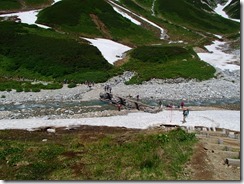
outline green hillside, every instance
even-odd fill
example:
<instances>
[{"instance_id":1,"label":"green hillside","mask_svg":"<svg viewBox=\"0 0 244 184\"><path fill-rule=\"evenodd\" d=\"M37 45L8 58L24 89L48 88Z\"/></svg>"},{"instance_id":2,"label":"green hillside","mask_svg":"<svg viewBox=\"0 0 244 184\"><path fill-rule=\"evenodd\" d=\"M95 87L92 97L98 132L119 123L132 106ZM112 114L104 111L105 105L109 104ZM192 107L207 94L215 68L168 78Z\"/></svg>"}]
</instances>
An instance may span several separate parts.
<instances>
[{"instance_id":1,"label":"green hillside","mask_svg":"<svg viewBox=\"0 0 244 184\"><path fill-rule=\"evenodd\" d=\"M115 75L121 74L124 70L134 71L138 74L127 83L130 84L139 83L155 78L176 78L180 77L190 79L205 80L214 77L215 69L211 66L199 59L197 55L193 50L194 47L202 47L217 38L213 34L223 35L227 39L235 41L240 37L240 23L226 19L214 13L210 7L215 7L217 2L204 0L203 1L185 0L170 1L166 0L155 1L154 10L155 15L152 15L152 6L153 0L121 0L117 3L163 28L169 38L162 41L159 36L160 32L158 28L145 21L140 20L143 25L137 25L132 22L115 11L110 3L104 0L63 0L50 6L53 1L49 0L2 0L0 3L0 11L4 11L23 10L23 8L31 8L50 5L38 14L37 22L52 27L52 29L42 29L36 26L6 21L1 17L0 22L0 72L1 90L8 90L12 86L16 86L13 88L22 88L20 83L16 83L16 79L23 78L27 80L32 79L60 82L66 79L70 82L77 83L86 81L103 82ZM106 61L98 49L79 37L98 38L105 38L125 44L133 48L129 53L122 65L118 67L113 66ZM240 11L240 5L235 0L226 8L233 14ZM235 48L240 47L238 42L234 43ZM174 43L169 45L169 41L175 41Z\"/></svg>"},{"instance_id":2,"label":"green hillside","mask_svg":"<svg viewBox=\"0 0 244 184\"><path fill-rule=\"evenodd\" d=\"M0 10L5 10L20 9L21 7L21 5L19 1L17 0L1 0L0 3Z\"/></svg>"},{"instance_id":3,"label":"green hillside","mask_svg":"<svg viewBox=\"0 0 244 184\"><path fill-rule=\"evenodd\" d=\"M132 78L127 84L139 84L143 82L143 81L147 81L153 78L160 78L162 79L173 78L173 79L181 77L188 79L195 78L199 80L205 80L214 77L214 72L216 71L213 67L206 63L202 61L200 61L198 57L191 48L187 48L176 46L142 46L135 49L130 53L130 59L123 67L123 69L135 71L138 74Z\"/></svg>"},{"instance_id":4,"label":"green hillside","mask_svg":"<svg viewBox=\"0 0 244 184\"><path fill-rule=\"evenodd\" d=\"M64 0L54 5L45 9L39 13L37 22L43 24L66 31L74 32L83 36L98 37L103 37L108 38L122 42L128 44L143 44L155 41L159 38L151 32L142 28L142 27L134 24L129 20L123 17L119 14L113 10L112 6L103 0L98 1L96 0L83 1L77 0ZM120 29L125 28L127 29Z\"/></svg>"},{"instance_id":5,"label":"green hillside","mask_svg":"<svg viewBox=\"0 0 244 184\"><path fill-rule=\"evenodd\" d=\"M3 11L7 11L22 10L26 10L26 9L42 7L50 4L54 1L52 0L21 0L23 1L17 0L1 0L0 3L0 14Z\"/></svg>"},{"instance_id":6,"label":"green hillside","mask_svg":"<svg viewBox=\"0 0 244 184\"><path fill-rule=\"evenodd\" d=\"M184 26L190 29L195 30L202 32L205 31L216 34L226 34L239 31L239 23L233 22L213 13L211 13L211 9L208 5L204 3L204 5L201 1L189 0L181 0L173 1L165 0L155 1L155 8L156 16L160 18L166 19L174 24ZM121 0L122 4L126 5L127 7L132 9L141 13L144 10L151 11L152 1L148 0L141 1L137 0L136 4L129 0ZM239 7L234 7L237 9ZM142 4L142 6L138 5ZM141 8L146 7L148 8Z\"/></svg>"},{"instance_id":7,"label":"green hillside","mask_svg":"<svg viewBox=\"0 0 244 184\"><path fill-rule=\"evenodd\" d=\"M224 8L224 11L232 18L236 19L240 19L240 7L239 9L240 5L240 1L238 0L232 0L232 1L228 6Z\"/></svg>"},{"instance_id":8,"label":"green hillside","mask_svg":"<svg viewBox=\"0 0 244 184\"><path fill-rule=\"evenodd\" d=\"M86 43L80 43L68 37L50 30L41 29L34 26L30 26L9 22L0 22L0 67L1 75L10 78L24 77L25 78L32 79L55 80L60 81L66 78L78 82L83 82L86 80L93 80L96 82L104 81L108 79L107 71L112 67L103 57L97 48Z\"/></svg>"}]
</instances>

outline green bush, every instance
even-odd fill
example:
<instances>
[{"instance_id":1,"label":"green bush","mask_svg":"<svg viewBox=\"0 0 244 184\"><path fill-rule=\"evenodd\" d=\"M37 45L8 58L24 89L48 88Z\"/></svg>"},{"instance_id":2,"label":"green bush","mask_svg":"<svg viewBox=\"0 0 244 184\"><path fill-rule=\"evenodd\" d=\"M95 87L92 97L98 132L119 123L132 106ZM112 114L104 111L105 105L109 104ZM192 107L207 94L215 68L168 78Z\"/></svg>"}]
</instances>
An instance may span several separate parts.
<instances>
[{"instance_id":1,"label":"green bush","mask_svg":"<svg viewBox=\"0 0 244 184\"><path fill-rule=\"evenodd\" d=\"M24 92L30 92L32 90L29 88L24 88Z\"/></svg>"},{"instance_id":2,"label":"green bush","mask_svg":"<svg viewBox=\"0 0 244 184\"><path fill-rule=\"evenodd\" d=\"M32 90L30 91L34 92L38 92L42 91L38 88L32 88Z\"/></svg>"},{"instance_id":3,"label":"green bush","mask_svg":"<svg viewBox=\"0 0 244 184\"><path fill-rule=\"evenodd\" d=\"M73 88L77 86L76 83L70 83L69 85L68 83L68 88Z\"/></svg>"},{"instance_id":4,"label":"green bush","mask_svg":"<svg viewBox=\"0 0 244 184\"><path fill-rule=\"evenodd\" d=\"M17 87L16 92L22 92L23 90L23 88L18 88Z\"/></svg>"}]
</instances>

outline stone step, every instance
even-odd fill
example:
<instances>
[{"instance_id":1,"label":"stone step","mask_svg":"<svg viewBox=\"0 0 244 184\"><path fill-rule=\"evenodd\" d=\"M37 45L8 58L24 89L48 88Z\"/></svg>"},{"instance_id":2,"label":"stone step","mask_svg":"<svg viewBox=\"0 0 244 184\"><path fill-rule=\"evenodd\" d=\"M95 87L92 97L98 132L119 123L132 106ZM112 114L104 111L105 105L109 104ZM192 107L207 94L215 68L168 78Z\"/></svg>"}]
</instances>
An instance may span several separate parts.
<instances>
[{"instance_id":1,"label":"stone step","mask_svg":"<svg viewBox=\"0 0 244 184\"><path fill-rule=\"evenodd\" d=\"M240 151L240 146L236 145L232 145L224 142L219 144L219 143L215 141L217 140L206 139L208 140L202 140L202 142L206 142L205 146L206 145L209 145L205 148L210 149L212 149L222 151L238 152Z\"/></svg>"}]
</instances>

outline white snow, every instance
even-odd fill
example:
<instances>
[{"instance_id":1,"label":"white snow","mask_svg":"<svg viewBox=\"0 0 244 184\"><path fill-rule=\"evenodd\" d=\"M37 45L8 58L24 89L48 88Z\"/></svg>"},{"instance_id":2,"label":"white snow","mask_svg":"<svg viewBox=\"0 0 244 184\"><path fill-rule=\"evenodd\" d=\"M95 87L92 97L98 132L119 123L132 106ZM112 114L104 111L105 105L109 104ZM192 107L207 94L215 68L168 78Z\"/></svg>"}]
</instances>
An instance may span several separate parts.
<instances>
[{"instance_id":1,"label":"white snow","mask_svg":"<svg viewBox=\"0 0 244 184\"><path fill-rule=\"evenodd\" d=\"M164 38L168 36L166 34L164 30L164 29L152 22L143 17L138 15L123 7L110 0L109 1L110 3L120 8L120 9L124 9L122 10L129 12L135 16L150 24L155 27L159 29L161 33L160 39L166 39Z\"/></svg>"},{"instance_id":2,"label":"white snow","mask_svg":"<svg viewBox=\"0 0 244 184\"><path fill-rule=\"evenodd\" d=\"M35 24L36 25L43 28L50 28L50 27L43 25L35 23L37 19L37 14L38 14L40 10L31 10L33 11L29 11L14 13L0 15L0 17L8 17L17 16L21 21L21 23L25 23L31 25Z\"/></svg>"},{"instance_id":3,"label":"white snow","mask_svg":"<svg viewBox=\"0 0 244 184\"><path fill-rule=\"evenodd\" d=\"M49 126L60 127L64 127L84 125L94 125L99 126L99 125L115 127L115 126L122 127L133 128L137 128L144 129L154 125L165 124L179 125L183 125L188 127L197 126L214 127L218 127L238 131L240 131L240 111L222 110L214 110L194 111L190 111L189 115L186 123L182 124L182 111L176 110L164 110L160 112L155 114L140 112L130 113L127 115L120 116L102 117L91 118L69 119L58 119L50 120L44 118L20 119L8 119L0 120L0 129L26 129L31 130L36 128Z\"/></svg>"},{"instance_id":4,"label":"white snow","mask_svg":"<svg viewBox=\"0 0 244 184\"><path fill-rule=\"evenodd\" d=\"M218 4L216 8L214 10L215 12L225 18L238 22L240 22L240 20L239 19L235 19L229 18L229 16L225 13L227 12L223 11L224 8L230 4L232 0L228 0L228 2L224 5Z\"/></svg>"},{"instance_id":5,"label":"white snow","mask_svg":"<svg viewBox=\"0 0 244 184\"><path fill-rule=\"evenodd\" d=\"M226 69L231 71L236 70L240 70L240 66L233 64L230 63L233 62L237 60L238 59L234 56L236 55L224 53L221 49L226 43L217 40L213 42L213 44L205 46L206 48L210 53L197 53L201 60L202 60L217 68L224 70Z\"/></svg>"},{"instance_id":6,"label":"white snow","mask_svg":"<svg viewBox=\"0 0 244 184\"><path fill-rule=\"evenodd\" d=\"M90 42L91 42L91 44L97 47L100 51L104 57L108 62L112 64L116 61L122 58L123 57L123 53L131 49L131 48L122 44L115 42L111 40L99 38L95 39L83 38L84 39Z\"/></svg>"},{"instance_id":7,"label":"white snow","mask_svg":"<svg viewBox=\"0 0 244 184\"><path fill-rule=\"evenodd\" d=\"M60 1L62 0L54 0L54 3L52 5Z\"/></svg>"},{"instance_id":8,"label":"white snow","mask_svg":"<svg viewBox=\"0 0 244 184\"><path fill-rule=\"evenodd\" d=\"M119 10L118 8L114 7L113 8L116 12L120 14L124 17L128 19L132 22L137 25L141 25L141 22L138 21L130 16L126 13Z\"/></svg>"},{"instance_id":9,"label":"white snow","mask_svg":"<svg viewBox=\"0 0 244 184\"><path fill-rule=\"evenodd\" d=\"M43 25L35 23L37 19L37 14L42 10L40 9L36 10L26 11L16 13L4 14L0 15L0 17L8 17L17 16L21 21L21 23L25 23L31 25L35 24L36 25L43 28L47 29L50 28L50 27ZM54 0L53 4L52 5L60 1L62 0Z\"/></svg>"}]
</instances>

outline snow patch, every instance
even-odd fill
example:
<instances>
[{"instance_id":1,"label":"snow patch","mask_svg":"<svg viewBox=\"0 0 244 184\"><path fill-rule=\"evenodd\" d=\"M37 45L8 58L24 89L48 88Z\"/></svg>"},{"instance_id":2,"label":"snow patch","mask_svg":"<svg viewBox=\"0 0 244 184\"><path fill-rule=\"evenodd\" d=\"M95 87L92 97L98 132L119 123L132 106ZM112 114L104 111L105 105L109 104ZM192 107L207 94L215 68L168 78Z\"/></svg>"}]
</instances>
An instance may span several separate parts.
<instances>
[{"instance_id":1,"label":"snow patch","mask_svg":"<svg viewBox=\"0 0 244 184\"><path fill-rule=\"evenodd\" d=\"M124 17L128 19L132 22L137 25L141 25L141 22L140 22L135 19L134 19L126 13L119 10L118 8L114 7L113 8L116 12L120 14Z\"/></svg>"},{"instance_id":2,"label":"snow patch","mask_svg":"<svg viewBox=\"0 0 244 184\"><path fill-rule=\"evenodd\" d=\"M104 57L108 62L112 64L116 61L123 58L123 54L127 51L133 48L131 48L122 44L115 42L111 40L99 38L95 39L83 38L84 39L90 42L91 42L91 44L98 48Z\"/></svg>"},{"instance_id":3,"label":"snow patch","mask_svg":"<svg viewBox=\"0 0 244 184\"><path fill-rule=\"evenodd\" d=\"M240 66L233 64L232 63L238 60L235 55L231 54L228 54L222 51L222 47L227 43L216 40L216 41L213 42L213 44L205 46L205 48L210 52L208 53L197 53L201 60L202 60L217 68L224 70L229 70L231 71L236 70L240 70Z\"/></svg>"},{"instance_id":4,"label":"snow patch","mask_svg":"<svg viewBox=\"0 0 244 184\"><path fill-rule=\"evenodd\" d=\"M232 0L228 0L228 2L224 5L218 4L216 8L214 10L215 12L225 18L238 22L240 22L240 20L238 19L233 19L229 17L223 9L230 4Z\"/></svg>"},{"instance_id":5,"label":"snow patch","mask_svg":"<svg viewBox=\"0 0 244 184\"><path fill-rule=\"evenodd\" d=\"M169 36L165 33L164 29L152 22L143 17L138 15L123 7L110 0L109 1L110 3L120 8L121 9L125 10L125 11L129 12L135 16L141 19L146 22L159 29L161 33L160 38L160 39L164 39L168 37Z\"/></svg>"},{"instance_id":6,"label":"snow patch","mask_svg":"<svg viewBox=\"0 0 244 184\"><path fill-rule=\"evenodd\" d=\"M4 14L0 15L0 17L12 17L16 16L19 20L20 18L21 23L25 23L31 25L35 24L36 25L42 28L49 29L47 28L51 28L49 27L44 25L38 24L36 22L37 18L37 14L42 10L40 9L36 10L26 11L21 12L6 14ZM62 0L54 0L54 3L53 1L52 5L60 1Z\"/></svg>"}]
</instances>

